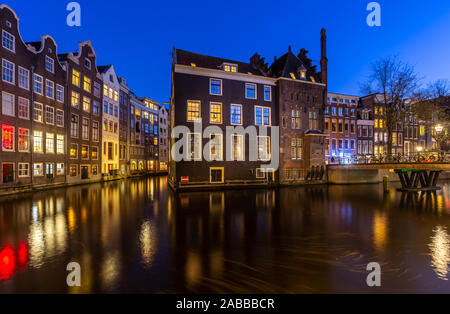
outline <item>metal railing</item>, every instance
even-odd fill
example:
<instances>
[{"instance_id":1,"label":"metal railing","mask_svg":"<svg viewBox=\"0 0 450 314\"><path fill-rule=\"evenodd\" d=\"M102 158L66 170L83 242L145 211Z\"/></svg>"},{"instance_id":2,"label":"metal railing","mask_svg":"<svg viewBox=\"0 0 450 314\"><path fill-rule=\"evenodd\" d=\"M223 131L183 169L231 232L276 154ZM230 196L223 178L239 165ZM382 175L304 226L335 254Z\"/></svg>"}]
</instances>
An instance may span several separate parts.
<instances>
[{"instance_id":1,"label":"metal railing","mask_svg":"<svg viewBox=\"0 0 450 314\"><path fill-rule=\"evenodd\" d=\"M434 163L450 163L450 153L444 152L421 152L419 153L403 154L399 154L367 155L363 155L353 156L352 160L352 164L384 164L407 163L413 164Z\"/></svg>"}]
</instances>

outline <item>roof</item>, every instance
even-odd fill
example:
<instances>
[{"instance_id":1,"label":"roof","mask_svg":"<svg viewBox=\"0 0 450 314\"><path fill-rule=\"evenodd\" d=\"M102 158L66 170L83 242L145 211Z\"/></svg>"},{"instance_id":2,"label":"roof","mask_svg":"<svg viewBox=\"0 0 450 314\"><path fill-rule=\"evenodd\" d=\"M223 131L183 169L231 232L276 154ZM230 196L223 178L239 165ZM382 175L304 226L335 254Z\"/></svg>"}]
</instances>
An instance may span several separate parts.
<instances>
[{"instance_id":1,"label":"roof","mask_svg":"<svg viewBox=\"0 0 450 314\"><path fill-rule=\"evenodd\" d=\"M220 68L223 63L229 63L238 65L238 73L243 73L247 74L250 73L256 75L265 76L265 74L260 70L253 66L249 63L227 59L205 55L201 54L178 49L176 49L176 64L188 66L191 66L192 63L201 68L205 68L217 70Z\"/></svg>"},{"instance_id":2,"label":"roof","mask_svg":"<svg viewBox=\"0 0 450 314\"><path fill-rule=\"evenodd\" d=\"M112 65L107 65L105 66L97 66L98 72L101 73L105 73L110 69Z\"/></svg>"},{"instance_id":3,"label":"roof","mask_svg":"<svg viewBox=\"0 0 450 314\"><path fill-rule=\"evenodd\" d=\"M311 77L314 77L315 82L321 82L321 78L316 71L316 67L311 65L310 60L306 58L306 50L302 49L298 57L290 50L285 54L281 57L275 60L269 69L269 75L273 77L277 77L292 78L291 73L293 73L298 80L308 81L312 82ZM306 74L305 78L301 78L299 72L306 69ZM299 57L303 52L303 61Z\"/></svg>"},{"instance_id":4,"label":"roof","mask_svg":"<svg viewBox=\"0 0 450 314\"><path fill-rule=\"evenodd\" d=\"M38 42L27 42L26 45L33 46L31 47L35 48L36 51L39 51L41 48L42 42L40 41Z\"/></svg>"}]
</instances>

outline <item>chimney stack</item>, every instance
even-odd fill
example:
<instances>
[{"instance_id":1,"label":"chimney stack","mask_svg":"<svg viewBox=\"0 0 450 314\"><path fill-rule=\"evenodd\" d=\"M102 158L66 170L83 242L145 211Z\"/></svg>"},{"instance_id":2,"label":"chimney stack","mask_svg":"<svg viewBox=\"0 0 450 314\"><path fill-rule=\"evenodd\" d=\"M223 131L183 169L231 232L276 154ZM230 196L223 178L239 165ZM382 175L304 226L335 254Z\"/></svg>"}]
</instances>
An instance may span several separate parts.
<instances>
[{"instance_id":1,"label":"chimney stack","mask_svg":"<svg viewBox=\"0 0 450 314\"><path fill-rule=\"evenodd\" d=\"M321 59L320 63L321 67L321 77L322 83L327 84L327 64L328 62L326 48L327 45L326 40L327 42L326 32L325 28L322 28L321 33Z\"/></svg>"}]
</instances>

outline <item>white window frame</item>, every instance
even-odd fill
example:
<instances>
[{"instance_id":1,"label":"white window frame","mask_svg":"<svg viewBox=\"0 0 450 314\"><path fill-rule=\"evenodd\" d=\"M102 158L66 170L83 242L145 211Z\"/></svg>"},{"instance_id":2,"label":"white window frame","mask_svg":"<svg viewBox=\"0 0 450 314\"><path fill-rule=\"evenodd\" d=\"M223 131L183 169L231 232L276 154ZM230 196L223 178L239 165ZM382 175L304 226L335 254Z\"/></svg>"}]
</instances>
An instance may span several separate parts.
<instances>
[{"instance_id":1,"label":"white window frame","mask_svg":"<svg viewBox=\"0 0 450 314\"><path fill-rule=\"evenodd\" d=\"M272 87L268 85L264 85L264 101L269 102L273 101L272 100ZM266 99L266 88L270 88L269 89L270 98L268 99Z\"/></svg>"},{"instance_id":2,"label":"white window frame","mask_svg":"<svg viewBox=\"0 0 450 314\"><path fill-rule=\"evenodd\" d=\"M209 94L213 96L223 96L223 83L222 79L210 78L209 83ZM212 91L212 81L220 81L220 94L213 94Z\"/></svg>"},{"instance_id":3,"label":"white window frame","mask_svg":"<svg viewBox=\"0 0 450 314\"><path fill-rule=\"evenodd\" d=\"M12 149L7 149L3 147L3 135L4 133L2 128L1 130L2 150L2 151L7 152L15 152L16 136L16 127L9 124L3 124L13 128L12 137ZM3 125L2 126L3 128Z\"/></svg>"},{"instance_id":4,"label":"white window frame","mask_svg":"<svg viewBox=\"0 0 450 314\"><path fill-rule=\"evenodd\" d=\"M50 125L55 125L55 108L51 106L45 106L45 124ZM51 111L52 120L50 123L48 120L48 109L50 108L52 112Z\"/></svg>"},{"instance_id":5,"label":"white window frame","mask_svg":"<svg viewBox=\"0 0 450 314\"><path fill-rule=\"evenodd\" d=\"M231 125L242 126L243 124L243 108L242 104L231 104L230 107L230 123ZM239 124L233 123L233 107L240 107L241 112L240 115L240 122Z\"/></svg>"},{"instance_id":6,"label":"white window frame","mask_svg":"<svg viewBox=\"0 0 450 314\"><path fill-rule=\"evenodd\" d=\"M47 71L54 74L55 72L55 60L47 55L45 57L45 67L46 71ZM49 70L47 66L50 65L51 65L51 70Z\"/></svg>"},{"instance_id":7,"label":"white window frame","mask_svg":"<svg viewBox=\"0 0 450 314\"><path fill-rule=\"evenodd\" d=\"M257 96L258 92L257 94L257 84L251 83L245 83L245 99L257 100L258 97ZM248 97L247 96L247 87L249 86L254 86L255 88L255 96L254 98Z\"/></svg>"},{"instance_id":8,"label":"white window frame","mask_svg":"<svg viewBox=\"0 0 450 314\"><path fill-rule=\"evenodd\" d=\"M61 102L59 103L64 103L64 96L65 90L64 92L64 87L58 84L56 86L56 101ZM59 92L61 95L61 99L59 99L58 94Z\"/></svg>"},{"instance_id":9,"label":"white window frame","mask_svg":"<svg viewBox=\"0 0 450 314\"><path fill-rule=\"evenodd\" d=\"M29 153L30 151L31 142L30 139L31 133L30 135L30 130L26 128L21 128L19 127L17 131L18 147L18 152L20 152ZM26 130L28 133L28 149L26 150L21 150L19 145L20 131L21 130Z\"/></svg>"},{"instance_id":10,"label":"white window frame","mask_svg":"<svg viewBox=\"0 0 450 314\"><path fill-rule=\"evenodd\" d=\"M48 154L55 154L55 134L53 133L47 132L45 138L45 153ZM50 138L48 137L51 137L51 142L49 140ZM48 145L50 142L51 144L50 146ZM51 149L48 148L50 147Z\"/></svg>"},{"instance_id":11,"label":"white window frame","mask_svg":"<svg viewBox=\"0 0 450 314\"><path fill-rule=\"evenodd\" d=\"M220 125L223 124L223 104L219 102L210 102L209 111L209 120L210 124ZM220 105L220 118L221 116L220 122L213 122L212 119L212 113L211 108L212 110L212 105Z\"/></svg>"},{"instance_id":12,"label":"white window frame","mask_svg":"<svg viewBox=\"0 0 450 314\"><path fill-rule=\"evenodd\" d=\"M12 62L6 59L3 59L2 57L2 81L9 84L14 85L15 85L15 71L16 65ZM4 62L5 62L13 66L12 71L12 82L10 82L6 80L4 80L3 76L4 66Z\"/></svg>"},{"instance_id":13,"label":"white window frame","mask_svg":"<svg viewBox=\"0 0 450 314\"><path fill-rule=\"evenodd\" d=\"M61 176L65 175L65 164L63 163L56 163L56 176ZM61 169L63 170L60 172L58 171L61 165L62 165Z\"/></svg>"},{"instance_id":14,"label":"white window frame","mask_svg":"<svg viewBox=\"0 0 450 314\"><path fill-rule=\"evenodd\" d=\"M26 98L18 96L17 108L18 110L17 117L20 119L26 120L30 120L30 100ZM27 110L23 110L26 112L27 116L23 116L19 113L21 112L20 108L21 104L20 103L21 101L25 101L27 104Z\"/></svg>"},{"instance_id":15,"label":"white window frame","mask_svg":"<svg viewBox=\"0 0 450 314\"><path fill-rule=\"evenodd\" d=\"M56 137L56 154L65 154L65 135L61 134L57 134ZM62 142L62 146L62 150L59 149L61 146L57 145ZM62 141L61 140L62 137Z\"/></svg>"},{"instance_id":16,"label":"white window frame","mask_svg":"<svg viewBox=\"0 0 450 314\"><path fill-rule=\"evenodd\" d=\"M44 139L44 133L42 131L38 131L36 129L33 133L33 150L32 148L33 153L37 153L42 154L44 151L43 143ZM36 149L36 134L40 134L40 148L41 148L38 152Z\"/></svg>"},{"instance_id":17,"label":"white window frame","mask_svg":"<svg viewBox=\"0 0 450 314\"><path fill-rule=\"evenodd\" d=\"M33 176L36 177L43 177L44 175L44 164L42 163L34 163L33 166ZM36 174L35 171L35 166L39 166L40 165L41 172L40 174Z\"/></svg>"},{"instance_id":18,"label":"white window frame","mask_svg":"<svg viewBox=\"0 0 450 314\"><path fill-rule=\"evenodd\" d=\"M40 123L44 123L45 119L44 121L44 106L43 104L38 102L34 102L33 107L33 121ZM41 110L41 117L42 121L36 120L35 117L36 105L40 106L41 107L40 112Z\"/></svg>"},{"instance_id":19,"label":"white window frame","mask_svg":"<svg viewBox=\"0 0 450 314\"><path fill-rule=\"evenodd\" d=\"M10 33L4 30L2 30L2 47L11 52L15 53L16 41L16 37ZM3 44L3 40L5 36L5 33L10 36L12 37L12 44L13 48L11 49L10 49Z\"/></svg>"},{"instance_id":20,"label":"white window frame","mask_svg":"<svg viewBox=\"0 0 450 314\"><path fill-rule=\"evenodd\" d=\"M209 138L210 142L210 150L209 148L210 157L211 161L223 161L223 134L218 134L212 133L214 134L210 134ZM218 154L213 155L212 150L212 146L211 144L213 139L212 138L213 136L220 137L219 146L220 149Z\"/></svg>"},{"instance_id":21,"label":"white window frame","mask_svg":"<svg viewBox=\"0 0 450 314\"><path fill-rule=\"evenodd\" d=\"M3 115L15 117L15 112L16 102L15 95L7 92L2 91L2 111L1 110L2 114ZM12 114L7 113L4 111L4 107L3 103L5 98L4 95L12 96Z\"/></svg>"},{"instance_id":22,"label":"white window frame","mask_svg":"<svg viewBox=\"0 0 450 314\"><path fill-rule=\"evenodd\" d=\"M21 88L29 91L30 89L30 71L20 66L18 68L18 84L19 88ZM26 82L27 86L25 88L20 82L20 72L22 71L26 73Z\"/></svg>"},{"instance_id":23,"label":"white window frame","mask_svg":"<svg viewBox=\"0 0 450 314\"><path fill-rule=\"evenodd\" d=\"M270 107L260 106L255 106L254 113L254 124L258 126L271 126L271 117L272 119L271 113L271 109ZM269 124L264 124L264 110L267 109L269 110ZM257 117L256 113L258 108L262 109L261 122L261 124L257 124Z\"/></svg>"},{"instance_id":24,"label":"white window frame","mask_svg":"<svg viewBox=\"0 0 450 314\"><path fill-rule=\"evenodd\" d=\"M55 120L55 125L58 127L64 127L64 118L65 120L64 115L64 110L58 109L56 109ZM58 121L58 113L59 113L63 114L61 115L62 119L61 118L62 124L59 124Z\"/></svg>"},{"instance_id":25,"label":"white window frame","mask_svg":"<svg viewBox=\"0 0 450 314\"><path fill-rule=\"evenodd\" d=\"M258 147L258 161L262 161L266 162L271 161L271 137L269 136L258 136L258 143L257 141ZM261 158L259 151L260 143L261 139L262 139L264 138L268 139L267 144L268 153L268 157L267 159L263 158Z\"/></svg>"},{"instance_id":26,"label":"white window frame","mask_svg":"<svg viewBox=\"0 0 450 314\"><path fill-rule=\"evenodd\" d=\"M42 76L35 73L34 74L33 79L34 85L33 92L39 95L44 95L44 80ZM38 86L38 83L36 83L36 78L40 78L41 79L40 84L41 88L41 92L36 91L36 87Z\"/></svg>"},{"instance_id":27,"label":"white window frame","mask_svg":"<svg viewBox=\"0 0 450 314\"><path fill-rule=\"evenodd\" d=\"M200 133L188 133L187 140L186 138L187 143L186 156L186 160L197 161L201 161L202 159L203 148L202 145L202 134ZM198 136L199 140L199 146L196 150L196 147L194 147L194 152L191 151L191 137L192 135L196 136ZM196 154L197 151L199 156L196 156ZM192 153L194 153L194 157L192 157Z\"/></svg>"},{"instance_id":28,"label":"white window frame","mask_svg":"<svg viewBox=\"0 0 450 314\"><path fill-rule=\"evenodd\" d=\"M50 99L54 99L55 97L55 83L53 81L45 79L45 96ZM50 97L48 94L48 88L51 88L51 92L52 90Z\"/></svg>"},{"instance_id":29,"label":"white window frame","mask_svg":"<svg viewBox=\"0 0 450 314\"><path fill-rule=\"evenodd\" d=\"M30 177L30 164L28 163L18 163L18 178L26 178ZM27 166L26 169L21 169L21 166L23 166L25 165ZM26 174L21 174L21 171L26 171Z\"/></svg>"}]
</instances>

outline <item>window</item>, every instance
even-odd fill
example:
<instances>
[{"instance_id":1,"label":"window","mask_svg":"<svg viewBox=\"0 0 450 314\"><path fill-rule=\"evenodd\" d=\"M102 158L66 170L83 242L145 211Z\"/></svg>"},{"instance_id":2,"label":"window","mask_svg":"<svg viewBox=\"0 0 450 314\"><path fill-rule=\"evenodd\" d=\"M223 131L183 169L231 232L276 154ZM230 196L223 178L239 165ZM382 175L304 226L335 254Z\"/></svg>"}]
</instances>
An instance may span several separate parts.
<instances>
[{"instance_id":1,"label":"window","mask_svg":"<svg viewBox=\"0 0 450 314\"><path fill-rule=\"evenodd\" d=\"M243 161L244 159L244 154L243 135L233 134L231 138L232 142L233 154L233 161Z\"/></svg>"},{"instance_id":2,"label":"window","mask_svg":"<svg viewBox=\"0 0 450 314\"><path fill-rule=\"evenodd\" d=\"M76 86L80 87L80 72L79 72L74 69L72 71L72 84Z\"/></svg>"},{"instance_id":3,"label":"window","mask_svg":"<svg viewBox=\"0 0 450 314\"><path fill-rule=\"evenodd\" d=\"M45 83L45 96L47 96L47 98L53 99L55 96L55 83L51 82L53 81L46 80Z\"/></svg>"},{"instance_id":4,"label":"window","mask_svg":"<svg viewBox=\"0 0 450 314\"><path fill-rule=\"evenodd\" d=\"M43 132L39 131L34 131L33 136L33 151L36 153L43 153Z\"/></svg>"},{"instance_id":5,"label":"window","mask_svg":"<svg viewBox=\"0 0 450 314\"><path fill-rule=\"evenodd\" d=\"M92 168L92 174L93 176L97 176L98 174L98 166L96 165L92 165L91 170Z\"/></svg>"},{"instance_id":6,"label":"window","mask_svg":"<svg viewBox=\"0 0 450 314\"><path fill-rule=\"evenodd\" d=\"M92 140L96 142L100 141L99 140L99 122L95 121L93 121L92 124Z\"/></svg>"},{"instance_id":7,"label":"window","mask_svg":"<svg viewBox=\"0 0 450 314\"><path fill-rule=\"evenodd\" d=\"M252 84L246 83L245 86L245 97L248 99L255 99L257 98L256 91L256 84Z\"/></svg>"},{"instance_id":8,"label":"window","mask_svg":"<svg viewBox=\"0 0 450 314\"><path fill-rule=\"evenodd\" d=\"M5 151L14 151L15 147L14 148L15 140L14 136L15 132L15 128L11 125L3 124L2 127L2 150Z\"/></svg>"},{"instance_id":9,"label":"window","mask_svg":"<svg viewBox=\"0 0 450 314\"><path fill-rule=\"evenodd\" d=\"M50 106L46 106L46 123L52 125L54 125L54 113L55 109L54 108Z\"/></svg>"},{"instance_id":10,"label":"window","mask_svg":"<svg viewBox=\"0 0 450 314\"><path fill-rule=\"evenodd\" d=\"M187 159L190 160L197 160L201 159L202 150L201 147L201 134L191 133L189 133L188 136L187 155Z\"/></svg>"},{"instance_id":11,"label":"window","mask_svg":"<svg viewBox=\"0 0 450 314\"><path fill-rule=\"evenodd\" d=\"M222 145L223 141L222 134L211 134L210 137L210 160L213 161L219 161L223 160L223 149Z\"/></svg>"},{"instance_id":12,"label":"window","mask_svg":"<svg viewBox=\"0 0 450 314\"><path fill-rule=\"evenodd\" d=\"M255 109L255 124L258 125L268 126L271 125L271 112L270 108L256 106Z\"/></svg>"},{"instance_id":13,"label":"window","mask_svg":"<svg viewBox=\"0 0 450 314\"><path fill-rule=\"evenodd\" d=\"M71 159L77 159L78 157L78 145L73 143L71 143L70 146L70 151L69 155Z\"/></svg>"},{"instance_id":14,"label":"window","mask_svg":"<svg viewBox=\"0 0 450 314\"><path fill-rule=\"evenodd\" d=\"M69 175L72 177L76 177L77 175L77 165L70 165L69 168Z\"/></svg>"},{"instance_id":15,"label":"window","mask_svg":"<svg viewBox=\"0 0 450 314\"><path fill-rule=\"evenodd\" d=\"M213 95L217 95L221 96L222 94L222 80L216 79L210 79L210 94Z\"/></svg>"},{"instance_id":16,"label":"window","mask_svg":"<svg viewBox=\"0 0 450 314\"><path fill-rule=\"evenodd\" d=\"M64 154L65 152L65 146L64 135L57 135L56 149L56 153L59 154Z\"/></svg>"},{"instance_id":17,"label":"window","mask_svg":"<svg viewBox=\"0 0 450 314\"><path fill-rule=\"evenodd\" d=\"M309 126L310 130L318 130L319 125L318 124L318 116L317 112L309 112ZM342 123L340 123L340 132L342 132Z\"/></svg>"},{"instance_id":18,"label":"window","mask_svg":"<svg viewBox=\"0 0 450 314\"><path fill-rule=\"evenodd\" d=\"M234 64L223 64L223 70L227 72L229 72L236 73L238 68L238 66Z\"/></svg>"},{"instance_id":19,"label":"window","mask_svg":"<svg viewBox=\"0 0 450 314\"><path fill-rule=\"evenodd\" d=\"M39 103L34 103L34 115L33 117L34 121L38 122L43 123L43 105Z\"/></svg>"},{"instance_id":20,"label":"window","mask_svg":"<svg viewBox=\"0 0 450 314\"><path fill-rule=\"evenodd\" d=\"M82 145L81 150L81 158L84 160L88 160L89 158L89 146L85 145Z\"/></svg>"},{"instance_id":21,"label":"window","mask_svg":"<svg viewBox=\"0 0 450 314\"><path fill-rule=\"evenodd\" d=\"M231 107L231 124L234 125L242 125L243 121L242 120L242 105L236 105L232 104Z\"/></svg>"},{"instance_id":22,"label":"window","mask_svg":"<svg viewBox=\"0 0 450 314\"><path fill-rule=\"evenodd\" d=\"M200 105L201 103L198 101L188 101L188 104L187 121L193 122L201 118Z\"/></svg>"},{"instance_id":23,"label":"window","mask_svg":"<svg viewBox=\"0 0 450 314\"><path fill-rule=\"evenodd\" d=\"M24 89L29 90L29 78L30 72L27 70L21 67L19 67L18 70L18 85L19 87Z\"/></svg>"},{"instance_id":24,"label":"window","mask_svg":"<svg viewBox=\"0 0 450 314\"><path fill-rule=\"evenodd\" d=\"M85 76L84 75L83 85L83 89L86 91L90 93L91 91L91 79Z\"/></svg>"},{"instance_id":25,"label":"window","mask_svg":"<svg viewBox=\"0 0 450 314\"><path fill-rule=\"evenodd\" d=\"M95 146L91 148L92 154L92 160L98 160L99 156L98 149L98 147L95 147Z\"/></svg>"},{"instance_id":26,"label":"window","mask_svg":"<svg viewBox=\"0 0 450 314\"><path fill-rule=\"evenodd\" d=\"M43 176L44 172L43 174L43 164L41 163L37 163L33 165L33 175L37 177L39 176Z\"/></svg>"},{"instance_id":27,"label":"window","mask_svg":"<svg viewBox=\"0 0 450 314\"><path fill-rule=\"evenodd\" d=\"M62 110L57 109L56 112L56 125L59 127L64 127L64 111Z\"/></svg>"},{"instance_id":28,"label":"window","mask_svg":"<svg viewBox=\"0 0 450 314\"><path fill-rule=\"evenodd\" d=\"M54 60L48 56L46 56L45 59L45 69L49 72L54 73Z\"/></svg>"},{"instance_id":29,"label":"window","mask_svg":"<svg viewBox=\"0 0 450 314\"><path fill-rule=\"evenodd\" d=\"M71 102L72 107L77 108L78 110L80 103L80 94L74 91L72 91Z\"/></svg>"},{"instance_id":30,"label":"window","mask_svg":"<svg viewBox=\"0 0 450 314\"><path fill-rule=\"evenodd\" d=\"M264 100L267 101L271 101L272 99L272 88L269 86L264 86Z\"/></svg>"},{"instance_id":31,"label":"window","mask_svg":"<svg viewBox=\"0 0 450 314\"><path fill-rule=\"evenodd\" d=\"M52 133L47 133L46 136L46 153L52 153L52 155L55 151L54 150L54 134Z\"/></svg>"},{"instance_id":32,"label":"window","mask_svg":"<svg viewBox=\"0 0 450 314\"><path fill-rule=\"evenodd\" d=\"M210 168L210 182L213 183L224 183L224 169L222 168Z\"/></svg>"},{"instance_id":33,"label":"window","mask_svg":"<svg viewBox=\"0 0 450 314\"><path fill-rule=\"evenodd\" d=\"M72 114L71 119L71 137L76 138L78 138L79 126L79 117L76 115Z\"/></svg>"},{"instance_id":34,"label":"window","mask_svg":"<svg viewBox=\"0 0 450 314\"><path fill-rule=\"evenodd\" d=\"M114 91L114 101L118 102L119 100L119 93L116 91Z\"/></svg>"},{"instance_id":35,"label":"window","mask_svg":"<svg viewBox=\"0 0 450 314\"><path fill-rule=\"evenodd\" d=\"M64 175L65 171L65 168L64 163L57 163L56 166L56 172L57 176L59 176Z\"/></svg>"},{"instance_id":36,"label":"window","mask_svg":"<svg viewBox=\"0 0 450 314\"><path fill-rule=\"evenodd\" d=\"M54 165L51 163L47 163L45 169L46 167L46 174L48 178L53 178L54 174Z\"/></svg>"},{"instance_id":37,"label":"window","mask_svg":"<svg viewBox=\"0 0 450 314\"><path fill-rule=\"evenodd\" d=\"M303 139L299 138L292 138L291 141L291 156L292 160L299 160L303 159Z\"/></svg>"},{"instance_id":38,"label":"window","mask_svg":"<svg viewBox=\"0 0 450 314\"><path fill-rule=\"evenodd\" d=\"M85 66L87 69L91 69L91 64L90 60L86 59L85 60Z\"/></svg>"},{"instance_id":39,"label":"window","mask_svg":"<svg viewBox=\"0 0 450 314\"><path fill-rule=\"evenodd\" d=\"M19 128L18 131L18 148L19 152L29 152L29 130L27 129Z\"/></svg>"},{"instance_id":40,"label":"window","mask_svg":"<svg viewBox=\"0 0 450 314\"><path fill-rule=\"evenodd\" d=\"M109 115L113 115L113 105L111 104L109 104ZM139 120L140 116L136 115Z\"/></svg>"},{"instance_id":41,"label":"window","mask_svg":"<svg viewBox=\"0 0 450 314\"><path fill-rule=\"evenodd\" d=\"M265 169L259 168L257 168L256 171L256 178L259 179L264 179L266 178L266 174Z\"/></svg>"},{"instance_id":42,"label":"window","mask_svg":"<svg viewBox=\"0 0 450 314\"><path fill-rule=\"evenodd\" d=\"M291 116L292 124L292 129L300 129L301 127L301 117L300 110L292 110Z\"/></svg>"},{"instance_id":43,"label":"window","mask_svg":"<svg viewBox=\"0 0 450 314\"><path fill-rule=\"evenodd\" d=\"M95 115L99 115L99 103L98 101L94 101L93 104L93 114Z\"/></svg>"},{"instance_id":44,"label":"window","mask_svg":"<svg viewBox=\"0 0 450 314\"><path fill-rule=\"evenodd\" d=\"M34 92L40 95L43 95L43 77L37 74L34 74Z\"/></svg>"},{"instance_id":45,"label":"window","mask_svg":"<svg viewBox=\"0 0 450 314\"><path fill-rule=\"evenodd\" d=\"M270 137L266 136L258 136L258 159L261 161L268 161L271 159L270 152Z\"/></svg>"},{"instance_id":46,"label":"window","mask_svg":"<svg viewBox=\"0 0 450 314\"><path fill-rule=\"evenodd\" d=\"M59 102L63 103L64 101L64 87L60 85L57 85L56 90L56 100Z\"/></svg>"},{"instance_id":47,"label":"window","mask_svg":"<svg viewBox=\"0 0 450 314\"><path fill-rule=\"evenodd\" d=\"M221 124L222 122L222 104L220 103L211 103L210 106L210 123Z\"/></svg>"},{"instance_id":48,"label":"window","mask_svg":"<svg viewBox=\"0 0 450 314\"><path fill-rule=\"evenodd\" d=\"M114 106L114 116L117 117L118 117L118 107L116 106Z\"/></svg>"},{"instance_id":49,"label":"window","mask_svg":"<svg viewBox=\"0 0 450 314\"><path fill-rule=\"evenodd\" d=\"M91 99L87 97L83 97L83 110L86 112L90 112L90 109Z\"/></svg>"},{"instance_id":50,"label":"window","mask_svg":"<svg viewBox=\"0 0 450 314\"><path fill-rule=\"evenodd\" d=\"M7 32L3 30L2 33L2 47L12 52L15 52L15 36L14 36Z\"/></svg>"},{"instance_id":51,"label":"window","mask_svg":"<svg viewBox=\"0 0 450 314\"><path fill-rule=\"evenodd\" d=\"M89 119L83 118L82 119L82 139L85 140L89 140Z\"/></svg>"},{"instance_id":52,"label":"window","mask_svg":"<svg viewBox=\"0 0 450 314\"><path fill-rule=\"evenodd\" d=\"M15 116L15 96L11 94L4 92L2 92L2 114L5 115L11 116Z\"/></svg>"},{"instance_id":53,"label":"window","mask_svg":"<svg viewBox=\"0 0 450 314\"><path fill-rule=\"evenodd\" d=\"M29 177L30 173L30 165L27 163L18 163L18 177L20 178Z\"/></svg>"},{"instance_id":54,"label":"window","mask_svg":"<svg viewBox=\"0 0 450 314\"><path fill-rule=\"evenodd\" d=\"M94 96L98 98L99 98L101 97L100 92L101 94L100 90L101 86L96 82L94 82Z\"/></svg>"},{"instance_id":55,"label":"window","mask_svg":"<svg viewBox=\"0 0 450 314\"><path fill-rule=\"evenodd\" d=\"M14 76L15 70L15 64L3 59L2 64L2 79L3 81L11 84L15 84L15 74Z\"/></svg>"}]
</instances>

